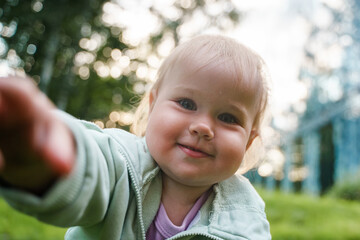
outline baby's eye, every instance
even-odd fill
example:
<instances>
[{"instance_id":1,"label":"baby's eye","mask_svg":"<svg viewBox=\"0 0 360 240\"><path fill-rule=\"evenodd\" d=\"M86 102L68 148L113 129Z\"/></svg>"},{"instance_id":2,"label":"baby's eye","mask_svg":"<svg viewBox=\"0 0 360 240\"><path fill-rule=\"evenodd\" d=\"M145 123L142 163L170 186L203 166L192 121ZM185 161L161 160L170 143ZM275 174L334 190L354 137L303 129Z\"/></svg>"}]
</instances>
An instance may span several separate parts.
<instances>
[{"instance_id":1,"label":"baby's eye","mask_svg":"<svg viewBox=\"0 0 360 240\"><path fill-rule=\"evenodd\" d=\"M196 104L190 99L181 99L177 101L179 105L185 109L194 111L195 109L196 111Z\"/></svg>"},{"instance_id":2,"label":"baby's eye","mask_svg":"<svg viewBox=\"0 0 360 240\"><path fill-rule=\"evenodd\" d=\"M237 118L234 116L230 114L226 113L219 115L218 118L219 120L229 124L237 124L238 122Z\"/></svg>"}]
</instances>

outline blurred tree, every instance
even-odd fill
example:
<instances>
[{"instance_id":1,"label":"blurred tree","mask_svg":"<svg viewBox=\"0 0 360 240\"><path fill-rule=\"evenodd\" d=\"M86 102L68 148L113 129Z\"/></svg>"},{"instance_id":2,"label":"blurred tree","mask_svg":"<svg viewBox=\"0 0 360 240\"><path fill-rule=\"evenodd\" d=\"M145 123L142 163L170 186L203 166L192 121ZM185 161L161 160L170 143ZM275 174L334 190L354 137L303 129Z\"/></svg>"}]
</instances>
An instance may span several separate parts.
<instances>
[{"instance_id":1,"label":"blurred tree","mask_svg":"<svg viewBox=\"0 0 360 240\"><path fill-rule=\"evenodd\" d=\"M241 14L230 0L177 0L169 1L165 4L150 3L146 1L130 1L80 0L76 1L64 0L53 1L47 0L34 0L30 1L6 0L0 7L0 56L8 63L11 68L21 71L34 78L38 83L41 90L60 108L79 118L90 120L101 119L107 122L106 126L113 127L131 124L131 115L125 115L125 121L117 121L122 117L118 112L109 119L109 113L113 111L129 112L155 78L156 70L160 62L179 41L183 37L189 37L205 31L222 31L231 29L240 21ZM147 30L135 29L142 26L149 26ZM150 27L149 22L154 23Z\"/></svg>"}]
</instances>

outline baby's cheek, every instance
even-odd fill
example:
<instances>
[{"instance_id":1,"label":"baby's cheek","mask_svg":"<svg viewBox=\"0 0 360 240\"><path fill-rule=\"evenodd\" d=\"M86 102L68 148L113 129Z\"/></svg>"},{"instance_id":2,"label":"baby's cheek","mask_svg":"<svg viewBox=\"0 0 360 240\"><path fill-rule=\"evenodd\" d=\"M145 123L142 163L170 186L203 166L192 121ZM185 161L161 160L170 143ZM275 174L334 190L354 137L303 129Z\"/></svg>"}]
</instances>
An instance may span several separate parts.
<instances>
[{"instance_id":1,"label":"baby's cheek","mask_svg":"<svg viewBox=\"0 0 360 240\"><path fill-rule=\"evenodd\" d=\"M165 138L166 139L167 138L164 134L164 129L162 128L162 124L157 122L151 121L148 126L147 130L146 131L146 140L150 153L154 158L162 152L163 152L164 144L166 144Z\"/></svg>"},{"instance_id":2,"label":"baby's cheek","mask_svg":"<svg viewBox=\"0 0 360 240\"><path fill-rule=\"evenodd\" d=\"M240 165L241 162L245 153L245 143L239 139L233 138L228 138L218 143L221 145L218 149L224 157L224 159L226 159L234 165Z\"/></svg>"}]
</instances>

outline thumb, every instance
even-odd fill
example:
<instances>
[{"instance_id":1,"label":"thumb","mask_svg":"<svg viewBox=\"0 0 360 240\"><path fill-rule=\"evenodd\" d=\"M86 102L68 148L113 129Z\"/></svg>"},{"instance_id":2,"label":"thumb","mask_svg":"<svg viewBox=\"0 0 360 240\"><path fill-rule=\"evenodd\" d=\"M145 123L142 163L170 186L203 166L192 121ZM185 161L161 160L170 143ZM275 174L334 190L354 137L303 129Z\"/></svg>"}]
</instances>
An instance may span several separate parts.
<instances>
[{"instance_id":1,"label":"thumb","mask_svg":"<svg viewBox=\"0 0 360 240\"><path fill-rule=\"evenodd\" d=\"M75 161L76 155L75 141L71 132L65 124L58 119L53 117L45 124L39 124L35 129L35 137L36 149L38 149L39 154L41 157L55 174L61 176L66 175L70 173L73 167Z\"/></svg>"}]
</instances>

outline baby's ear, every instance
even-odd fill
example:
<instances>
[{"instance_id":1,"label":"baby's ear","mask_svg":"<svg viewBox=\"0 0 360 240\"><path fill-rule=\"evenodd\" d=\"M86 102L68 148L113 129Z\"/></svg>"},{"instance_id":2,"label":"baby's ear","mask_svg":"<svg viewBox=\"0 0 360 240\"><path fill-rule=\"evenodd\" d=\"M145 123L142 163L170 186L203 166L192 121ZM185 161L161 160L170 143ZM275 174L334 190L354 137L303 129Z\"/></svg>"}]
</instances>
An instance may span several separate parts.
<instances>
[{"instance_id":1,"label":"baby's ear","mask_svg":"<svg viewBox=\"0 0 360 240\"><path fill-rule=\"evenodd\" d=\"M150 114L156 101L157 95L157 89L152 89L149 94L149 112Z\"/></svg>"},{"instance_id":2,"label":"baby's ear","mask_svg":"<svg viewBox=\"0 0 360 240\"><path fill-rule=\"evenodd\" d=\"M251 130L250 134L246 148L246 150L248 150L253 142L256 138L257 136L258 138L259 134L257 130Z\"/></svg>"}]
</instances>

